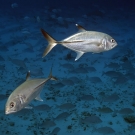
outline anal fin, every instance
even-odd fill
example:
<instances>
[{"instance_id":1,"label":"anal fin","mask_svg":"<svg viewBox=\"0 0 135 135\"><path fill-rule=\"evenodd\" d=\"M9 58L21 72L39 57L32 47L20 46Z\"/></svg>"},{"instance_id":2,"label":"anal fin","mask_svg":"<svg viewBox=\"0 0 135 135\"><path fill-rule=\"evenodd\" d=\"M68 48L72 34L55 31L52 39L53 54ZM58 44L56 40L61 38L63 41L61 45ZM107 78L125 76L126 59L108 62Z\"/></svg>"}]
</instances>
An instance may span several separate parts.
<instances>
[{"instance_id":1,"label":"anal fin","mask_svg":"<svg viewBox=\"0 0 135 135\"><path fill-rule=\"evenodd\" d=\"M77 55L75 59L76 62L84 53L85 52L76 51Z\"/></svg>"},{"instance_id":2,"label":"anal fin","mask_svg":"<svg viewBox=\"0 0 135 135\"><path fill-rule=\"evenodd\" d=\"M43 101L43 99L41 99L40 94L35 98L35 99L39 101Z\"/></svg>"}]
</instances>

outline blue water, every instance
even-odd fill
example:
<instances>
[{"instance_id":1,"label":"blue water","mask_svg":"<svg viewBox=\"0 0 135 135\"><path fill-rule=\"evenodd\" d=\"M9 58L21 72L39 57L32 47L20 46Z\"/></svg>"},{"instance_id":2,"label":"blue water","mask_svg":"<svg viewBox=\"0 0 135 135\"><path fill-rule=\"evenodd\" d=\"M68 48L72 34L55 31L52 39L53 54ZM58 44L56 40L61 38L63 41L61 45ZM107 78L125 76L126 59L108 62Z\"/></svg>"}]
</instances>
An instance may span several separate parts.
<instances>
[{"instance_id":1,"label":"blue water","mask_svg":"<svg viewBox=\"0 0 135 135\"><path fill-rule=\"evenodd\" d=\"M120 0L114 1L102 0L96 0L92 1L88 0L71 1L61 0L58 1L54 0L47 1L43 0L38 1L36 0L20 0L16 1L12 0L1 0L0 9L0 79L1 77L0 86L0 100L1 104L0 111L0 134L3 135L64 135L103 135L107 134L116 135L135 135L135 61L135 51L134 47L135 41L135 3L133 0L127 1ZM79 24L89 31L97 31L106 33L112 36L117 41L118 46L109 51L97 54L89 53L84 54L79 60L75 61L76 53L60 45L55 46L50 53L46 57L42 58L42 55L48 43L41 33L40 29L42 28L48 32L54 38L59 41L78 32L75 24ZM53 76L57 77L59 81L50 81L46 83L41 93L41 96L44 101L42 102L34 100L30 104L34 109L23 109L17 113L6 115L5 112L5 105L9 96L15 88L25 81L27 71L31 70L31 78L47 78L49 74L52 65L53 63L52 72ZM125 120L132 116L132 123Z\"/></svg>"}]
</instances>

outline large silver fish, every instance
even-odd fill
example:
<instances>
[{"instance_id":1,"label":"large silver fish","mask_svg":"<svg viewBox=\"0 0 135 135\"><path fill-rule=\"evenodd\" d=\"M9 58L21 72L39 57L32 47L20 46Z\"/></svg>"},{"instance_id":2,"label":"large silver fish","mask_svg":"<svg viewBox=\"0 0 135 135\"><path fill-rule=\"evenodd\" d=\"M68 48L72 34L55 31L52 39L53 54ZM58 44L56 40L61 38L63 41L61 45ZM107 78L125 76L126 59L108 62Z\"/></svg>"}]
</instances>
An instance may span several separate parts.
<instances>
[{"instance_id":1,"label":"large silver fish","mask_svg":"<svg viewBox=\"0 0 135 135\"><path fill-rule=\"evenodd\" d=\"M19 86L12 92L7 101L5 108L5 114L9 114L17 112L24 108L33 108L29 106L29 103L34 99L41 101L43 101L40 97L40 93L44 85L47 81L51 79L52 80L56 80L56 78L52 76L52 72L51 70L49 77L45 79L31 79L29 78L30 74L30 72L28 72L26 77L26 81Z\"/></svg>"},{"instance_id":2,"label":"large silver fish","mask_svg":"<svg viewBox=\"0 0 135 135\"><path fill-rule=\"evenodd\" d=\"M101 32L91 31L87 31L81 26L77 24L75 25L78 27L79 31L78 33L71 36L61 41L57 41L52 38L47 32L42 29L41 30L41 31L44 36L48 41L49 43L43 54L43 57L47 55L52 49L52 48L58 44L60 44L76 52L77 54L75 61L79 59L84 53L90 52L94 53L98 53L110 50L117 46L117 42L110 36L107 34Z\"/></svg>"}]
</instances>

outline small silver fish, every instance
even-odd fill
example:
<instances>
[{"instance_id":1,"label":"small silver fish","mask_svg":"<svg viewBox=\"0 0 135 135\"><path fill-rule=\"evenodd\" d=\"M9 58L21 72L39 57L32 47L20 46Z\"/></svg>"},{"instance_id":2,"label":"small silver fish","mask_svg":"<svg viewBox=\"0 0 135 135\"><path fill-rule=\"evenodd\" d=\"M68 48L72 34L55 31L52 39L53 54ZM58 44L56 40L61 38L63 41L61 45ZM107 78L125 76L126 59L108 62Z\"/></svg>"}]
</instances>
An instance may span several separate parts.
<instances>
[{"instance_id":1,"label":"small silver fish","mask_svg":"<svg viewBox=\"0 0 135 135\"><path fill-rule=\"evenodd\" d=\"M49 78L43 79L32 79L28 78L30 77L30 72L28 72L26 77L26 81L19 86L12 92L7 101L5 108L5 114L9 114L17 112L24 108L29 108L29 109L33 108L27 105L34 99L41 101L43 101L40 96L40 91L41 93L42 89L47 81L51 79L52 80L56 80L56 78L52 76L52 68L50 74L48 77Z\"/></svg>"},{"instance_id":2,"label":"small silver fish","mask_svg":"<svg viewBox=\"0 0 135 135\"><path fill-rule=\"evenodd\" d=\"M76 52L77 54L75 61L79 59L84 53L90 52L94 53L98 53L110 50L117 46L117 42L110 36L107 34L101 32L91 31L87 31L81 26L77 24L76 25L79 30L79 32L78 33L71 36L63 40L59 41L57 41L50 36L47 32L42 29L41 30L42 33L47 40L49 44L48 45L43 54L43 57L47 55L52 49L52 48L58 44L60 44Z\"/></svg>"}]
</instances>

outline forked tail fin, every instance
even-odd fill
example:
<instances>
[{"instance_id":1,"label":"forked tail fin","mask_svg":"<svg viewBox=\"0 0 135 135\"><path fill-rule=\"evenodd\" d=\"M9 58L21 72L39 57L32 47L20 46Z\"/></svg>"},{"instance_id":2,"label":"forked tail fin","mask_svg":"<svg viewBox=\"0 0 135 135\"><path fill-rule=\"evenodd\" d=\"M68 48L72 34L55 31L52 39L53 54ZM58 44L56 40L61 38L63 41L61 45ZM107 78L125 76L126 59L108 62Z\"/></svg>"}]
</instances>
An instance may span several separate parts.
<instances>
[{"instance_id":1,"label":"forked tail fin","mask_svg":"<svg viewBox=\"0 0 135 135\"><path fill-rule=\"evenodd\" d=\"M45 37L49 44L48 45L44 51L42 58L46 56L52 49L53 47L57 45L57 41L50 36L45 30L41 29L41 31L44 37Z\"/></svg>"}]
</instances>

